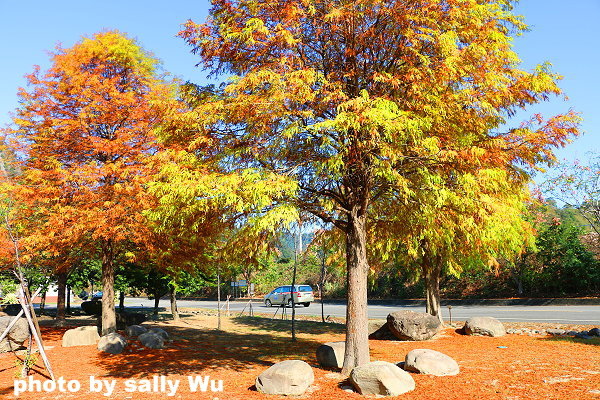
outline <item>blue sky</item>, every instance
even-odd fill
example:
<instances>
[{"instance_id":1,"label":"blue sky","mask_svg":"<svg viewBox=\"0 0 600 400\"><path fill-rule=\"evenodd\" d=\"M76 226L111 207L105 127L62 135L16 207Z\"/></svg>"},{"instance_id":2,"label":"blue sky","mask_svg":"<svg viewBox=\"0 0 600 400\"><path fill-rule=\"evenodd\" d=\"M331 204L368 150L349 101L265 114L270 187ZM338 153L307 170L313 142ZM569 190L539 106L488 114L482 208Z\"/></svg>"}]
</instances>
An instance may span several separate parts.
<instances>
[{"instance_id":1,"label":"blue sky","mask_svg":"<svg viewBox=\"0 0 600 400\"><path fill-rule=\"evenodd\" d=\"M32 0L28 1L0 0L0 51L3 61L0 66L0 127L10 122L9 114L17 105L16 93L19 86L24 86L23 75L30 72L36 63L43 68L48 66L48 53L59 43L68 48L83 37L105 29L117 29L137 38L141 45L161 59L165 70L183 79L201 83L207 74L194 66L198 59L189 53L189 47L176 36L182 23L191 18L197 22L205 20L209 1L175 0L168 2L130 0L89 2L66 0ZM584 119L582 130L586 133L557 154L562 159L585 159L586 152L600 149L600 42L600 0L521 0L516 9L516 13L524 15L532 30L514 40L525 69L530 69L537 64L546 61L552 62L554 70L565 77L561 85L570 100L556 98L530 111L550 116L572 108L581 113Z\"/></svg>"}]
</instances>

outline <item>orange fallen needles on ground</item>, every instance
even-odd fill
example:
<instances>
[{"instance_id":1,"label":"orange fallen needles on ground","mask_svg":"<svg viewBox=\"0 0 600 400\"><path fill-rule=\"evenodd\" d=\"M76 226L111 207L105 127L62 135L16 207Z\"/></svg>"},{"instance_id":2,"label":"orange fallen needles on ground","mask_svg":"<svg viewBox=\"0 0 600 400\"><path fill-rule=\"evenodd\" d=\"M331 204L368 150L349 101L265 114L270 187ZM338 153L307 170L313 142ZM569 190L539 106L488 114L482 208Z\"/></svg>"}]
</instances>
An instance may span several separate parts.
<instances>
[{"instance_id":1,"label":"orange fallen needles on ground","mask_svg":"<svg viewBox=\"0 0 600 400\"><path fill-rule=\"evenodd\" d=\"M253 387L256 376L275 362L287 359L302 359L314 367L315 383L301 399L359 399L364 397L348 390L348 384L336 371L323 369L317 365L315 350L323 342L344 340L343 325L304 321L299 324L298 342L292 342L289 336L289 322L247 317L226 319L222 331L215 331L215 317L195 317L176 322L156 324L171 334L172 341L162 350L145 349L133 340L121 355L102 354L93 346L61 348L61 336L66 329L43 325L42 332L56 377L79 381L81 388L74 392L25 392L15 397L13 383L18 370L14 360L24 357L10 353L0 354L0 394L3 399L157 399L162 398L185 399L221 399L234 400L273 399L278 397L258 393ZM587 343L540 336L509 335L498 338L463 336L450 327L435 339L423 342L410 342L370 340L371 359L399 363L411 349L426 348L446 353L458 362L461 372L457 376L440 377L412 374L416 382L416 390L398 397L406 400L495 399L515 400L524 399L587 399L600 398L600 349L598 340ZM223 391L190 392L188 377L205 379L206 375L211 380L223 380ZM108 396L103 395L108 391L93 393L89 391L90 376L97 380L114 381L114 391ZM173 382L179 379L179 386L172 397L162 392L160 375ZM145 385L145 378L152 387L150 392L126 392L127 381ZM30 379L44 380L42 362L39 358Z\"/></svg>"}]
</instances>

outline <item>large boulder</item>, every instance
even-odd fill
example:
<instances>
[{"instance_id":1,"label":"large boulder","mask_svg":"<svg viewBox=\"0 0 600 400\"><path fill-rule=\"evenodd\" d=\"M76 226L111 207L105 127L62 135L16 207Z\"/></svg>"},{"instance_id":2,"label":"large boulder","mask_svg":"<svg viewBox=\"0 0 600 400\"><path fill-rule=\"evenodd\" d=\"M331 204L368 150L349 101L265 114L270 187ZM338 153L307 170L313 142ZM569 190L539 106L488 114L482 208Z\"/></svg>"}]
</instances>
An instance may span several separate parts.
<instances>
[{"instance_id":1,"label":"large boulder","mask_svg":"<svg viewBox=\"0 0 600 400\"><path fill-rule=\"evenodd\" d=\"M63 334L62 341L62 347L83 346L92 345L96 345L100 339L98 332L98 328L95 326L83 326L68 330Z\"/></svg>"},{"instance_id":2,"label":"large boulder","mask_svg":"<svg viewBox=\"0 0 600 400\"><path fill-rule=\"evenodd\" d=\"M314 374L310 365L303 361L297 360L287 360L275 364L266 370L257 377L255 384L258 391L266 394L285 395L291 395L295 396L302 395L306 390L314 381Z\"/></svg>"},{"instance_id":3,"label":"large boulder","mask_svg":"<svg viewBox=\"0 0 600 400\"><path fill-rule=\"evenodd\" d=\"M117 354L121 353L127 344L127 340L122 336L116 333L110 333L100 338L97 348L101 351L113 354Z\"/></svg>"},{"instance_id":4,"label":"large boulder","mask_svg":"<svg viewBox=\"0 0 600 400\"><path fill-rule=\"evenodd\" d=\"M8 334L0 343L0 353L8 352L16 350L22 347L24 342L29 338L29 326L27 320L24 318L19 318L15 325L11 329ZM0 335L5 331L8 326L15 317L13 316L2 316L0 319Z\"/></svg>"},{"instance_id":5,"label":"large boulder","mask_svg":"<svg viewBox=\"0 0 600 400\"><path fill-rule=\"evenodd\" d=\"M132 336L136 337L148 332L147 328L141 325L131 325L126 328L126 333L128 336Z\"/></svg>"},{"instance_id":6,"label":"large boulder","mask_svg":"<svg viewBox=\"0 0 600 400\"><path fill-rule=\"evenodd\" d=\"M354 368L350 375L350 381L356 390L363 395L388 396L397 396L415 389L415 381L408 373L397 366L391 363L383 361L375 361Z\"/></svg>"},{"instance_id":7,"label":"large boulder","mask_svg":"<svg viewBox=\"0 0 600 400\"><path fill-rule=\"evenodd\" d=\"M20 304L7 304L5 305L0 305L0 310L4 313L9 316L16 316L21 312L22 308Z\"/></svg>"},{"instance_id":8,"label":"large boulder","mask_svg":"<svg viewBox=\"0 0 600 400\"><path fill-rule=\"evenodd\" d=\"M117 329L122 330L126 329L127 326L138 325L142 323L148 319L144 313L132 312L117 312L116 315Z\"/></svg>"},{"instance_id":9,"label":"large boulder","mask_svg":"<svg viewBox=\"0 0 600 400\"><path fill-rule=\"evenodd\" d=\"M94 300L92 301L85 301L81 303L81 309L88 315L101 315L102 311L102 302L99 300Z\"/></svg>"},{"instance_id":10,"label":"large boulder","mask_svg":"<svg viewBox=\"0 0 600 400\"><path fill-rule=\"evenodd\" d=\"M160 349L164 348L164 339L160 334L150 331L139 335L138 339L142 345L148 348L156 349Z\"/></svg>"},{"instance_id":11,"label":"large boulder","mask_svg":"<svg viewBox=\"0 0 600 400\"><path fill-rule=\"evenodd\" d=\"M442 325L438 318L426 313L421 313L405 310L390 313L387 318L388 326L389 330L393 333L395 337L401 340L421 341L429 339L439 332L442 327Z\"/></svg>"},{"instance_id":12,"label":"large boulder","mask_svg":"<svg viewBox=\"0 0 600 400\"><path fill-rule=\"evenodd\" d=\"M502 323L496 319L492 317L472 317L467 320L463 328L464 333L468 335L475 335L496 337L505 335L506 331Z\"/></svg>"},{"instance_id":13,"label":"large boulder","mask_svg":"<svg viewBox=\"0 0 600 400\"><path fill-rule=\"evenodd\" d=\"M457 375L459 372L459 367L456 361L447 355L437 351L426 349L416 349L409 352L406 356L404 366L404 370L425 374L438 376Z\"/></svg>"},{"instance_id":14,"label":"large boulder","mask_svg":"<svg viewBox=\"0 0 600 400\"><path fill-rule=\"evenodd\" d=\"M345 351L345 341L340 341L338 342L332 342L326 343L318 347L316 352L316 356L318 361L321 366L325 367L342 368L344 359Z\"/></svg>"}]
</instances>

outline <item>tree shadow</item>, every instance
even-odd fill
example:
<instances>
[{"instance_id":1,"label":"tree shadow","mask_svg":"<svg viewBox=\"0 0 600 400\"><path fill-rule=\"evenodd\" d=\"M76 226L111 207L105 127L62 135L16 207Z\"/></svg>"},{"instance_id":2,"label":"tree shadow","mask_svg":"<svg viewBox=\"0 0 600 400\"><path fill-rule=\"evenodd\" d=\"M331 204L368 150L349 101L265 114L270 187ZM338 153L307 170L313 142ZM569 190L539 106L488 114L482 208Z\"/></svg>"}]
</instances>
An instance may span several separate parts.
<instances>
[{"instance_id":1,"label":"tree shadow","mask_svg":"<svg viewBox=\"0 0 600 400\"><path fill-rule=\"evenodd\" d=\"M270 318L242 316L232 318L236 324L242 325L247 327L251 330L258 331L287 332L291 332L291 320L274 319ZM339 334L345 332L345 325L336 323L324 323L316 321L296 320L295 323L297 333L320 334Z\"/></svg>"},{"instance_id":2,"label":"tree shadow","mask_svg":"<svg viewBox=\"0 0 600 400\"><path fill-rule=\"evenodd\" d=\"M593 346L600 346L600 337L595 337L588 339L566 336L555 336L547 338L542 338L542 340L558 342L576 343L581 344Z\"/></svg>"},{"instance_id":3,"label":"tree shadow","mask_svg":"<svg viewBox=\"0 0 600 400\"><path fill-rule=\"evenodd\" d=\"M290 338L267 332L243 332L221 331L201 327L163 326L169 333L172 341L165 344L165 349L148 349L142 346L134 338L130 338L129 343L122 354L114 355L99 352L95 362L107 371L108 376L127 378L140 378L152 375L186 374L197 373L203 370L228 370L243 371L258 365L267 367L276 362L288 359L301 359L313 365L317 364L315 350L321 343L315 340L301 339L294 342ZM271 326L277 327L277 324L262 323L263 330Z\"/></svg>"}]
</instances>

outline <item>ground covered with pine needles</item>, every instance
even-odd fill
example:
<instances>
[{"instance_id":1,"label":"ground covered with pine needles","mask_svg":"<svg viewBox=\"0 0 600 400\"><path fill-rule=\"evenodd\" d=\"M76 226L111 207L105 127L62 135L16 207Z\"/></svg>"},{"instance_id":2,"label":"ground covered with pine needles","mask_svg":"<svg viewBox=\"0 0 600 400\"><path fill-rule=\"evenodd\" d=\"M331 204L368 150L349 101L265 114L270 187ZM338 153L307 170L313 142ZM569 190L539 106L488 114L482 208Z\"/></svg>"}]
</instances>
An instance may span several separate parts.
<instances>
[{"instance_id":1,"label":"ground covered with pine needles","mask_svg":"<svg viewBox=\"0 0 600 400\"><path fill-rule=\"evenodd\" d=\"M13 388L14 380L20 369L17 364L23 357L22 353L0 353L0 398L48 400L53 399L208 399L233 400L274 399L278 397L258 393L254 387L255 378L275 362L290 359L301 359L313 366L316 382L302 398L319 400L334 399L339 400L364 398L349 390L347 381L337 371L319 368L314 352L321 343L344 340L344 328L342 324L299 321L297 341L290 340L290 322L262 317L232 317L223 319L222 330L216 330L217 321L215 315L189 315L177 322L159 321L144 324L159 326L170 333L172 341L162 350L146 349L134 341L119 355L102 354L93 346L61 348L61 336L68 327L56 327L49 321L42 321L42 332L54 374L67 380L79 380L82 388L76 392L27 392L15 397ZM411 349L422 348L437 350L454 358L460 366L460 375L439 377L414 374L416 390L398 397L407 400L454 399L555 400L600 398L600 341L553 338L547 336L509 335L498 338L464 336L451 326L431 340L422 342L407 342L380 340L370 340L371 359L400 363ZM170 397L158 392L127 392L125 382L134 379L136 383L161 375L181 382L176 394ZM188 383L189 376L223 380L223 392L191 392ZM114 392L109 396L88 391L90 376L100 379L116 381ZM39 357L30 375L39 380L45 380L42 361ZM89 319L71 319L69 325L91 324Z\"/></svg>"}]
</instances>

